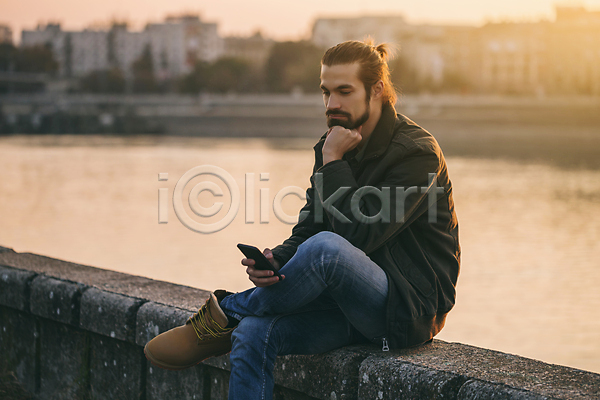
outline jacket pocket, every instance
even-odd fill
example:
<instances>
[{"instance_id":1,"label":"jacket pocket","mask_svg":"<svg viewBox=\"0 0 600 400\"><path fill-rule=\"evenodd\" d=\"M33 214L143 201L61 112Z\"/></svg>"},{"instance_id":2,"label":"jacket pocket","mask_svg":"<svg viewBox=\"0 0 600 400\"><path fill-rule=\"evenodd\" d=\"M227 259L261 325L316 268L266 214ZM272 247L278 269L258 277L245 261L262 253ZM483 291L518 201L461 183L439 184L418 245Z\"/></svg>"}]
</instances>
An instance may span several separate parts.
<instances>
[{"instance_id":1,"label":"jacket pocket","mask_svg":"<svg viewBox=\"0 0 600 400\"><path fill-rule=\"evenodd\" d=\"M390 249L390 252L395 263L403 275L411 284L414 288L424 296L428 297L434 294L434 289L431 284L418 268L411 260L402 247L398 242L395 242Z\"/></svg>"}]
</instances>

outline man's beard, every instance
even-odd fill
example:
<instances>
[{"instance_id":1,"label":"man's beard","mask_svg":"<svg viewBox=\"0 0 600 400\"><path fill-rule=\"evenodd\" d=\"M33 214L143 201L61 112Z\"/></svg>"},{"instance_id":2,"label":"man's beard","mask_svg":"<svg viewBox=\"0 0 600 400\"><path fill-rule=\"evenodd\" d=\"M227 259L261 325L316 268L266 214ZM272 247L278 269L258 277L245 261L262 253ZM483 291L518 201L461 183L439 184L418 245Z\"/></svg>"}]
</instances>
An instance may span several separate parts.
<instances>
[{"instance_id":1,"label":"man's beard","mask_svg":"<svg viewBox=\"0 0 600 400\"><path fill-rule=\"evenodd\" d=\"M361 117L353 121L350 114L346 112L340 111L331 110L326 112L327 118L327 124L329 128L336 126L341 126L347 129L356 129L362 125L368 120L370 115L369 101L366 105L366 110ZM333 119L329 117L330 114L339 115L343 115L347 117L347 120L339 119Z\"/></svg>"}]
</instances>

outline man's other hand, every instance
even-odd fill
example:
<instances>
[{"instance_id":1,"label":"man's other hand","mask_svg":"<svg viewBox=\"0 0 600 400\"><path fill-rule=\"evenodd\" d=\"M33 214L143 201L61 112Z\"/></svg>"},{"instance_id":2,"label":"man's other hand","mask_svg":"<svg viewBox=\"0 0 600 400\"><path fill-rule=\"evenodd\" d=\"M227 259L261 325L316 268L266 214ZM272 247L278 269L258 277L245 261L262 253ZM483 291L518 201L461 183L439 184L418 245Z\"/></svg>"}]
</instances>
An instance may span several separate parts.
<instances>
[{"instance_id":1,"label":"man's other hand","mask_svg":"<svg viewBox=\"0 0 600 400\"><path fill-rule=\"evenodd\" d=\"M253 282L256 287L264 287L269 286L279 281L278 277L274 275L273 271L267 270L260 270L254 268L255 261L253 259L243 258L241 263L247 267L246 271L249 276L249 280ZM275 260L271 251L269 248L265 248L263 252L265 256L278 271L280 267L277 261ZM282 275L282 279L284 279L286 275Z\"/></svg>"},{"instance_id":2,"label":"man's other hand","mask_svg":"<svg viewBox=\"0 0 600 400\"><path fill-rule=\"evenodd\" d=\"M341 159L345 153L353 149L361 142L362 138L361 134L362 126L361 126L356 129L347 129L340 126L334 126L329 131L322 150L323 156L323 164L336 160Z\"/></svg>"}]
</instances>

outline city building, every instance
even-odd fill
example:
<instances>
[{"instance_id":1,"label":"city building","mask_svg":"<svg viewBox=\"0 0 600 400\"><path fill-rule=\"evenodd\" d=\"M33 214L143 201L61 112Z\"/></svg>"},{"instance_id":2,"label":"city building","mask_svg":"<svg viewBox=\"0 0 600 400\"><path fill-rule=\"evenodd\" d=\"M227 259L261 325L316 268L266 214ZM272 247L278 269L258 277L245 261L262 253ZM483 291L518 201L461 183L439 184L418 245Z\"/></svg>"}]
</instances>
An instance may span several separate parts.
<instances>
[{"instance_id":1,"label":"city building","mask_svg":"<svg viewBox=\"0 0 600 400\"><path fill-rule=\"evenodd\" d=\"M42 46L49 46L53 53L55 59L59 65L59 74L60 78L77 77L82 76L93 71L106 69L109 67L108 56L108 32L104 31L94 31L88 30L71 32L62 30L60 24L48 24L44 26L38 25L37 30L23 30L22 34L21 47Z\"/></svg>"},{"instance_id":2,"label":"city building","mask_svg":"<svg viewBox=\"0 0 600 400\"><path fill-rule=\"evenodd\" d=\"M50 23L46 25L38 25L35 30L22 30L21 47L48 46L51 48L54 58L58 62L59 68L58 75L62 78L71 76L72 65L70 56L71 50L70 43L67 32L61 30L61 25L57 23Z\"/></svg>"},{"instance_id":3,"label":"city building","mask_svg":"<svg viewBox=\"0 0 600 400\"><path fill-rule=\"evenodd\" d=\"M2 43L6 43L13 44L12 31L10 27L11 26L6 25L0 24L0 44Z\"/></svg>"},{"instance_id":4,"label":"city building","mask_svg":"<svg viewBox=\"0 0 600 400\"><path fill-rule=\"evenodd\" d=\"M317 18L312 28L312 43L318 47L327 48L346 40L361 40L371 36L376 43L385 42L393 44L399 51L401 69L414 91L452 91L476 93L545 95L563 94L600 95L600 11L592 11L582 7L558 6L554 21L488 23L481 26L465 26L409 24L402 15L375 15L344 18ZM274 42L258 33L249 37L219 37L217 24L203 21L196 15L169 16L162 22L148 24L142 31L130 31L125 24L115 24L109 29L88 29L81 31L63 31L60 24L52 23L22 32L21 46L48 45L59 65L58 77L63 78L80 78L94 71L120 68L128 82L132 80L132 65L149 48L155 77L160 82L180 77L192 71L198 61L212 62L223 56L247 59L257 69L265 65ZM12 32L9 26L0 25L0 42L12 43Z\"/></svg>"},{"instance_id":5,"label":"city building","mask_svg":"<svg viewBox=\"0 0 600 400\"><path fill-rule=\"evenodd\" d=\"M259 68L265 65L271 49L275 42L273 39L264 38L260 32L256 32L255 34L249 37L224 37L224 47L223 56L239 58L246 60L256 67Z\"/></svg>"},{"instance_id":6,"label":"city building","mask_svg":"<svg viewBox=\"0 0 600 400\"><path fill-rule=\"evenodd\" d=\"M547 53L545 67L545 88L548 93L585 94L600 95L600 11L589 11L581 7L557 7L556 11L557 17L555 23L549 25L546 40Z\"/></svg>"},{"instance_id":7,"label":"city building","mask_svg":"<svg viewBox=\"0 0 600 400\"><path fill-rule=\"evenodd\" d=\"M479 27L470 26L410 25L401 17L375 16L352 18L322 18L314 21L312 41L316 46L329 47L346 40L361 40L370 35L377 42L389 42L400 47L400 53L418 87L424 90L449 89L476 92L506 94L577 94L600 95L600 11L591 11L581 7L556 7L556 20L527 23L489 23Z\"/></svg>"},{"instance_id":8,"label":"city building","mask_svg":"<svg viewBox=\"0 0 600 400\"><path fill-rule=\"evenodd\" d=\"M540 94L544 93L544 67L547 54L546 43L548 23L501 23L497 24L488 24L478 29L477 41L475 45L479 52L479 63L475 65L474 74L479 70L477 86L484 92L494 92L507 94L514 93L521 93Z\"/></svg>"},{"instance_id":9,"label":"city building","mask_svg":"<svg viewBox=\"0 0 600 400\"><path fill-rule=\"evenodd\" d=\"M153 69L158 80L164 80L180 76L191 71L198 60L207 61L214 61L223 54L223 41L217 33L217 23L203 23L198 16L187 15L179 17L168 17L165 22L148 24L144 30L137 32L129 31L125 24L116 24L107 30L62 31L60 24L39 25L35 30L23 30L21 46L48 45L52 50L55 58L59 64L59 76L64 78L81 77L91 72L116 67L125 73L126 78L131 78L131 66L149 46L153 61Z\"/></svg>"},{"instance_id":10,"label":"city building","mask_svg":"<svg viewBox=\"0 0 600 400\"><path fill-rule=\"evenodd\" d=\"M77 32L65 32L66 41L65 46L65 61L69 66L69 75L77 77L85 75L93 71L105 70L110 67L109 61L108 44L108 31L97 31L85 30Z\"/></svg>"},{"instance_id":11,"label":"city building","mask_svg":"<svg viewBox=\"0 0 600 400\"><path fill-rule=\"evenodd\" d=\"M413 28L405 21L404 16L396 15L394 16L364 16L349 18L318 18L314 23L312 31L312 42L316 45L323 48L328 48L338 43L348 40L362 40L369 36L378 42L386 42L397 43L404 34Z\"/></svg>"}]
</instances>

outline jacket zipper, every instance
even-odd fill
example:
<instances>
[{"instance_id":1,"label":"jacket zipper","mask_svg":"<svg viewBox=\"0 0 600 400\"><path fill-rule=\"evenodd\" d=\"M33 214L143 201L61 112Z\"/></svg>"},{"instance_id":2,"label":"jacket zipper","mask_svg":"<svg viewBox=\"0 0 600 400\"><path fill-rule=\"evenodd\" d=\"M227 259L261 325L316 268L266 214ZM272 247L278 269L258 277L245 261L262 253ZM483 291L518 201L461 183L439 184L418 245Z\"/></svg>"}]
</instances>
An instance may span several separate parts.
<instances>
[{"instance_id":1,"label":"jacket zipper","mask_svg":"<svg viewBox=\"0 0 600 400\"><path fill-rule=\"evenodd\" d=\"M389 351L389 348L387 340L385 337L382 339L383 343L382 351Z\"/></svg>"}]
</instances>

